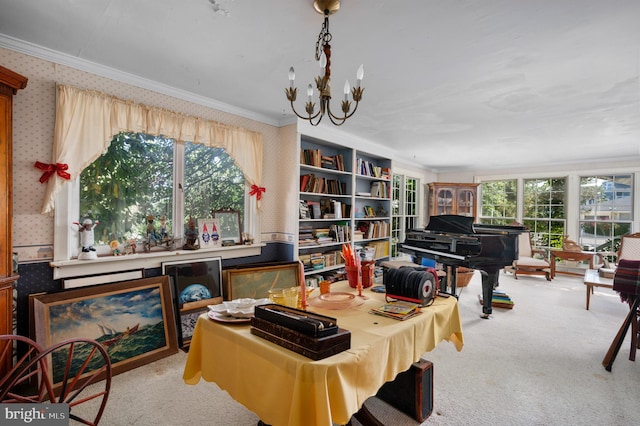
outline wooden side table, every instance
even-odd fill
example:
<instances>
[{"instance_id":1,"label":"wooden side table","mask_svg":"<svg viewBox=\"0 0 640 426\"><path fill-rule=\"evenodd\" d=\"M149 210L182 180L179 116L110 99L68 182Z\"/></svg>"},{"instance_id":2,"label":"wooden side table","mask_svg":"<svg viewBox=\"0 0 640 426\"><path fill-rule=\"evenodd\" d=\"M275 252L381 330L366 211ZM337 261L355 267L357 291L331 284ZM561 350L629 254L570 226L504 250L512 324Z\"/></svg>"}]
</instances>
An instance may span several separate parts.
<instances>
[{"instance_id":1,"label":"wooden side table","mask_svg":"<svg viewBox=\"0 0 640 426\"><path fill-rule=\"evenodd\" d=\"M602 258L601 253L589 252L583 252L585 251L578 252L574 251L554 250L550 250L551 276L552 279L555 278L556 272L556 258L568 261L589 261L589 269L594 269L594 265L593 260L594 256L598 256L601 260ZM571 275L583 275L577 273L560 271L557 273L563 273Z\"/></svg>"},{"instance_id":2,"label":"wooden side table","mask_svg":"<svg viewBox=\"0 0 640 426\"><path fill-rule=\"evenodd\" d=\"M589 310L590 302L590 297L593 292L593 287L613 288L613 280L611 279L600 277L599 272L594 269L588 269L585 273L584 279L584 283L586 287L586 310Z\"/></svg>"}]
</instances>

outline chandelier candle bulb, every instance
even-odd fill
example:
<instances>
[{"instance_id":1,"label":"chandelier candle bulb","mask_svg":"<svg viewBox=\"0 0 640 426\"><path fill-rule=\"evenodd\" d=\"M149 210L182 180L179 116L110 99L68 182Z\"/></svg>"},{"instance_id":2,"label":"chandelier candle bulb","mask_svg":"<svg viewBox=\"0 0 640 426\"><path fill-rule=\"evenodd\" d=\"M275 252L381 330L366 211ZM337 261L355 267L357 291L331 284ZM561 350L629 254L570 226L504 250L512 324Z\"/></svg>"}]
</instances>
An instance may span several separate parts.
<instances>
[{"instance_id":1,"label":"chandelier candle bulb","mask_svg":"<svg viewBox=\"0 0 640 426\"><path fill-rule=\"evenodd\" d=\"M344 100L345 102L348 101L348 96L350 92L350 86L348 80L345 82L344 89Z\"/></svg>"},{"instance_id":2,"label":"chandelier candle bulb","mask_svg":"<svg viewBox=\"0 0 640 426\"><path fill-rule=\"evenodd\" d=\"M294 87L295 73L293 66L289 68L288 76L290 84L290 88L292 88Z\"/></svg>"},{"instance_id":3,"label":"chandelier candle bulb","mask_svg":"<svg viewBox=\"0 0 640 426\"><path fill-rule=\"evenodd\" d=\"M357 88L359 88L364 75L364 71L363 64L361 64L358 69L357 72Z\"/></svg>"}]
</instances>

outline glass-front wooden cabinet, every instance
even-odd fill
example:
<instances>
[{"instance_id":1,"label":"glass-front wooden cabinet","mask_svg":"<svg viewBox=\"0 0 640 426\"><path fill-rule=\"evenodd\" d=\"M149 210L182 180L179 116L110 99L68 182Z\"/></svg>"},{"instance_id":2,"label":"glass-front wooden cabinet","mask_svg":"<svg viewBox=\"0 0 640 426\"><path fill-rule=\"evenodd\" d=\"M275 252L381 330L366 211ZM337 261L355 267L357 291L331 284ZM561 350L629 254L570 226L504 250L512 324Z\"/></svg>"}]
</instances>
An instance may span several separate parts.
<instances>
[{"instance_id":1,"label":"glass-front wooden cabinet","mask_svg":"<svg viewBox=\"0 0 640 426\"><path fill-rule=\"evenodd\" d=\"M429 192L429 204L428 208L429 216L449 214L468 216L475 217L477 208L477 183L455 183L433 182L428 184Z\"/></svg>"}]
</instances>

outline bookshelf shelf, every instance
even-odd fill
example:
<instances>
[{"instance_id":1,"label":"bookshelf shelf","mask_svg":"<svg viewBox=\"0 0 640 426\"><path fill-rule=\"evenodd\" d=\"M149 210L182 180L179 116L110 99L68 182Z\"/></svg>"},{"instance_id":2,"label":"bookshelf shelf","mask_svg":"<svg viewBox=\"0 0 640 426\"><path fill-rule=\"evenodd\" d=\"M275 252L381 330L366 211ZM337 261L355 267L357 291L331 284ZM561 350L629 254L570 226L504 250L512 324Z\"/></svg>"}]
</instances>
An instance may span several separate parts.
<instances>
[{"instance_id":1,"label":"bookshelf shelf","mask_svg":"<svg viewBox=\"0 0 640 426\"><path fill-rule=\"evenodd\" d=\"M299 194L300 212L298 220L298 240L296 252L305 265L305 275L329 275L344 267L340 253L343 243L374 254L374 260L388 259L390 250L391 175L392 171L390 159L331 142L300 135L300 189Z\"/></svg>"}]
</instances>

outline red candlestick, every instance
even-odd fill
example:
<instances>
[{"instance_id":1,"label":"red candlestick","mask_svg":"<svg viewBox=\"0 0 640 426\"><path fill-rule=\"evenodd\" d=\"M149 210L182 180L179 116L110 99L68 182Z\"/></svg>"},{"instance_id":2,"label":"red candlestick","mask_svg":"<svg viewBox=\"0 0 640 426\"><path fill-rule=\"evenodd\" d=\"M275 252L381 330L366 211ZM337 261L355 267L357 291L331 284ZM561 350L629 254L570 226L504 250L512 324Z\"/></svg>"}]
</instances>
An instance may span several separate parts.
<instances>
[{"instance_id":1,"label":"red candlestick","mask_svg":"<svg viewBox=\"0 0 640 426\"><path fill-rule=\"evenodd\" d=\"M306 309L307 305L307 300L306 285L304 273L304 267L303 262L299 261L300 274L301 298L301 305L302 309Z\"/></svg>"}]
</instances>

